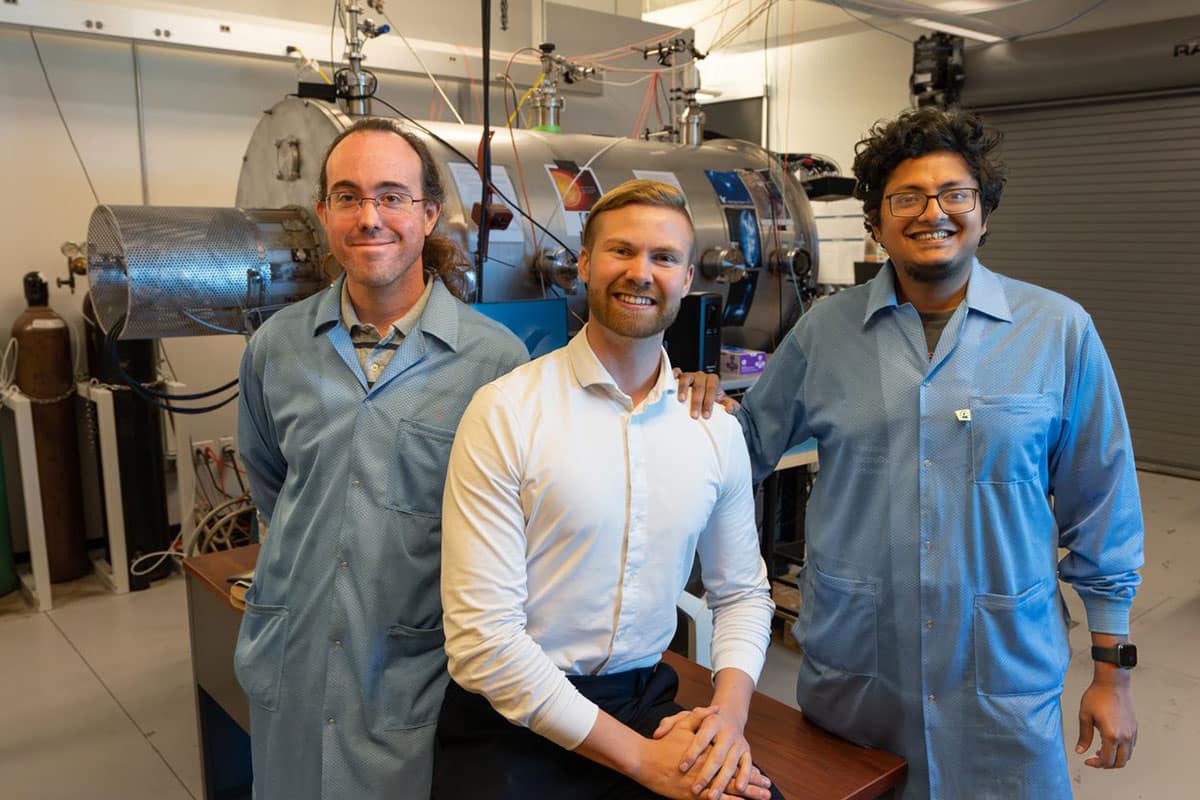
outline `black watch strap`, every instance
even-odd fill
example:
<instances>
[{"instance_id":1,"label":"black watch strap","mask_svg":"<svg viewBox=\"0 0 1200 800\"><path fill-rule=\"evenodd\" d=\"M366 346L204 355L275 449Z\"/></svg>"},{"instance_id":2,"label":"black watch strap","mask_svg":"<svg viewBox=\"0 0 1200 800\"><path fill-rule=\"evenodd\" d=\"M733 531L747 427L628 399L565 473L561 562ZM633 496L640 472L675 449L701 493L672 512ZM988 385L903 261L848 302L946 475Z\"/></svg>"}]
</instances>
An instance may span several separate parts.
<instances>
[{"instance_id":1,"label":"black watch strap","mask_svg":"<svg viewBox=\"0 0 1200 800\"><path fill-rule=\"evenodd\" d=\"M1137 646L1131 643L1125 642L1112 647L1092 646L1092 660L1113 664L1123 669L1131 669L1137 665L1138 661Z\"/></svg>"}]
</instances>

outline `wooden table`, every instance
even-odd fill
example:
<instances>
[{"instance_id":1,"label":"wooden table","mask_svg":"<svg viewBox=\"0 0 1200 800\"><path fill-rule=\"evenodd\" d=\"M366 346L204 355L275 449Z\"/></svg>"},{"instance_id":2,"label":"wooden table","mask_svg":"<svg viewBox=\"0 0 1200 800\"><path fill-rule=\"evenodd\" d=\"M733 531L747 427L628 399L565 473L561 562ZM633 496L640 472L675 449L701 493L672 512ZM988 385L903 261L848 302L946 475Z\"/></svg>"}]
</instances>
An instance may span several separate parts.
<instances>
[{"instance_id":1,"label":"wooden table","mask_svg":"<svg viewBox=\"0 0 1200 800\"><path fill-rule=\"evenodd\" d=\"M248 704L234 677L232 663L241 611L229 601L227 577L253 568L258 552L257 545L197 557L184 562L187 586L205 798L239 797L243 784L249 797ZM772 779L788 800L868 800L897 785L905 775L906 763L895 755L850 744L807 722L800 712L757 691L752 699L747 734L756 762ZM679 703L686 706L708 705L712 689L709 671L669 651L662 658L680 674Z\"/></svg>"}]
</instances>

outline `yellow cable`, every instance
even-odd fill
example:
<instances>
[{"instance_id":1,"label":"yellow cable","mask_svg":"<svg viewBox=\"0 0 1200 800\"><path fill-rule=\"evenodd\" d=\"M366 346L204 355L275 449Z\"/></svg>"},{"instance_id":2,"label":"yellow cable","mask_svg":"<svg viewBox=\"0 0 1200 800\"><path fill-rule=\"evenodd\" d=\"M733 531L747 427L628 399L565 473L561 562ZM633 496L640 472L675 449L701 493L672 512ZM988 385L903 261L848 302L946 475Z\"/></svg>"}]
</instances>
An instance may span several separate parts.
<instances>
[{"instance_id":1,"label":"yellow cable","mask_svg":"<svg viewBox=\"0 0 1200 800\"><path fill-rule=\"evenodd\" d=\"M538 79L520 99L516 107L508 119L508 127L512 125L523 105L535 90L543 81L546 77L546 73L542 73Z\"/></svg>"},{"instance_id":2,"label":"yellow cable","mask_svg":"<svg viewBox=\"0 0 1200 800\"><path fill-rule=\"evenodd\" d=\"M324 80L326 84L332 85L333 81L329 78L321 68L319 63L313 59L309 59L299 47L291 46L300 57L302 65L313 70Z\"/></svg>"}]
</instances>

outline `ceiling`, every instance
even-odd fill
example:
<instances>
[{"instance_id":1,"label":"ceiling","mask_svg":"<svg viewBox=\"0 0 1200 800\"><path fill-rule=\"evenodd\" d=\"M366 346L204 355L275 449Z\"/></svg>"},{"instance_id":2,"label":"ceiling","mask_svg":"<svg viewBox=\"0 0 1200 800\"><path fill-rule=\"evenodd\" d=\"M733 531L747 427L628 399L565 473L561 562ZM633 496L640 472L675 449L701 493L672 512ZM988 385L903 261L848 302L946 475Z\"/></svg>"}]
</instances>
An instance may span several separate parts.
<instances>
[{"instance_id":1,"label":"ceiling","mask_svg":"<svg viewBox=\"0 0 1200 800\"><path fill-rule=\"evenodd\" d=\"M1007 39L1061 35L1197 15L1200 10L1194 0L978 0L775 0L771 8L720 49L732 52L798 43L847 35L878 27L903 36L920 35L921 30L960 28L981 34L980 38ZM732 28L756 10L763 10L764 0L643 0L645 20L680 27L695 27L698 48L706 51L717 38L727 38Z\"/></svg>"}]
</instances>

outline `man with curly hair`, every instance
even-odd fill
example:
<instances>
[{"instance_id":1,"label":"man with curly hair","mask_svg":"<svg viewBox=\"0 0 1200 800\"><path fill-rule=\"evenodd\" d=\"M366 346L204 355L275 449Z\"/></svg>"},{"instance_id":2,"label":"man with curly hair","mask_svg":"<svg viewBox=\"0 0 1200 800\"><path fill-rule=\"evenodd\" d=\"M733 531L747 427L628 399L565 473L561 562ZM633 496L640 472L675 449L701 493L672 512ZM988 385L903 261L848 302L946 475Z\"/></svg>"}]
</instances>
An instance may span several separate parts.
<instances>
[{"instance_id":1,"label":"man with curly hair","mask_svg":"<svg viewBox=\"0 0 1200 800\"><path fill-rule=\"evenodd\" d=\"M1060 700L1070 652L1060 579L1072 585L1084 602L1093 646L1094 679L1080 701L1076 754L1088 750L1098 729L1102 746L1084 763L1097 768L1123 768L1132 753L1137 731L1130 685L1129 613L1143 561L1141 512L1128 427L1113 371L1091 318L1079 305L1056 293L993 273L975 258L1004 185L1003 167L992 156L1000 137L968 112L921 109L876 126L857 148L854 170L868 229L890 256L876 278L817 304L792 329L738 411L758 479L770 473L783 451L813 436L819 442L820 468L808 507L802 608L794 632L805 650L796 690L805 716L852 741L897 752L910 763L902 798L1070 798L1071 790L1063 742Z\"/></svg>"}]
</instances>

